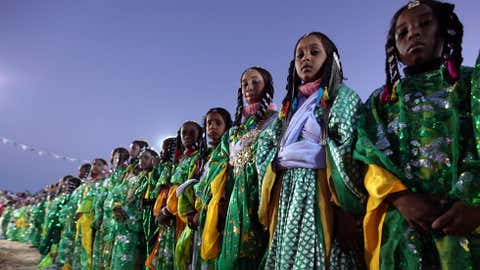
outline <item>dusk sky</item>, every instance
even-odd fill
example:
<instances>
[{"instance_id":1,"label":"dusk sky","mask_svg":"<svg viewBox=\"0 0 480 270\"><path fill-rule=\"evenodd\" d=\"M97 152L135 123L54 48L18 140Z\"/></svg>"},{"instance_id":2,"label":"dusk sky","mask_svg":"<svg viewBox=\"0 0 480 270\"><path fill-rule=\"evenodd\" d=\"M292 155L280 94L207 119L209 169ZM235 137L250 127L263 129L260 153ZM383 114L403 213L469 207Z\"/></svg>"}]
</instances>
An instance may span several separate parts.
<instances>
[{"instance_id":1,"label":"dusk sky","mask_svg":"<svg viewBox=\"0 0 480 270\"><path fill-rule=\"evenodd\" d=\"M275 88L275 100L278 105L284 96L288 65L293 56L293 45L302 34L312 31L323 31L337 44L348 85L357 91L364 100L384 82L384 43L390 20L395 11L407 1L400 0L322 1L121 1L33 1L1 0L0 5L0 136L31 146L75 158L90 160L96 157L108 159L112 149L119 146L128 147L133 139L147 139L157 150L163 137L174 134L184 120L200 120L210 107L222 106L234 112L240 73L249 66L260 65L272 72ZM35 191L67 174L76 174L79 164L43 156L0 142L0 188L15 191ZM456 2L456 11L464 25L465 33L463 44L464 65L473 65L480 47L480 0L460 0Z\"/></svg>"}]
</instances>

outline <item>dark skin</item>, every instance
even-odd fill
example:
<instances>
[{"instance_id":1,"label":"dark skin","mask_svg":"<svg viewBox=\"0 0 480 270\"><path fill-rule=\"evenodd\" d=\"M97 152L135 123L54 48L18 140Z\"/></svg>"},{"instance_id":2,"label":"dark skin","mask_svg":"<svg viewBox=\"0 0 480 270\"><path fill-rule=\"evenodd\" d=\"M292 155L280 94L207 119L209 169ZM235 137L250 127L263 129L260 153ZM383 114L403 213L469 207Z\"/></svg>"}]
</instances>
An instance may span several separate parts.
<instances>
[{"instance_id":1,"label":"dark skin","mask_svg":"<svg viewBox=\"0 0 480 270\"><path fill-rule=\"evenodd\" d=\"M265 86L265 82L259 71L252 69L248 69L243 75L241 79L241 84L242 94L247 104L251 104L255 103L260 102Z\"/></svg>"},{"instance_id":2,"label":"dark skin","mask_svg":"<svg viewBox=\"0 0 480 270\"><path fill-rule=\"evenodd\" d=\"M81 180L82 179L86 178L88 175L90 170L90 166L83 166L79 169L78 176Z\"/></svg>"},{"instance_id":3,"label":"dark skin","mask_svg":"<svg viewBox=\"0 0 480 270\"><path fill-rule=\"evenodd\" d=\"M443 39L439 33L439 28L437 20L430 7L422 4L414 8L405 11L399 16L395 26L395 42L399 58L402 63L408 66L420 65L440 57L442 52Z\"/></svg>"},{"instance_id":4,"label":"dark skin","mask_svg":"<svg viewBox=\"0 0 480 270\"><path fill-rule=\"evenodd\" d=\"M131 143L130 150L130 155L131 159L136 159L140 153L141 148L140 147L138 144L134 143L132 145Z\"/></svg>"},{"instance_id":5,"label":"dark skin","mask_svg":"<svg viewBox=\"0 0 480 270\"><path fill-rule=\"evenodd\" d=\"M140 153L139 162L139 167L142 171L147 172L148 172L152 171L156 162L156 159L150 152L146 151L141 154ZM122 207L115 207L113 210L114 218L119 221L125 221L127 217L125 212Z\"/></svg>"},{"instance_id":6,"label":"dark skin","mask_svg":"<svg viewBox=\"0 0 480 270\"><path fill-rule=\"evenodd\" d=\"M225 131L226 127L226 125L223 118L220 113L214 112L207 114L206 121L206 129L208 137L211 139L210 143L212 147L213 147L217 146L220 142L221 138Z\"/></svg>"},{"instance_id":7,"label":"dark skin","mask_svg":"<svg viewBox=\"0 0 480 270\"><path fill-rule=\"evenodd\" d=\"M389 195L386 200L397 208L404 217L411 228L423 232L427 232L433 229L442 231L446 234L455 235L467 235L480 226L480 209L468 207L463 201L456 201L449 207L445 210L442 202L437 202L429 199L424 196L407 190ZM396 34L396 45L400 61L408 66L422 65L440 57L442 52L443 39L439 34L439 28L437 20L430 7L423 4L405 11L399 16L395 26Z\"/></svg>"},{"instance_id":8,"label":"dark skin","mask_svg":"<svg viewBox=\"0 0 480 270\"><path fill-rule=\"evenodd\" d=\"M220 113L215 112L211 112L213 113L208 114L206 118L206 126L207 134L211 140L210 143L213 147L217 146L220 142L221 137L225 133L226 129L226 125L223 118ZM187 215L187 224L192 230L197 230L199 225L199 212L194 212Z\"/></svg>"},{"instance_id":9,"label":"dark skin","mask_svg":"<svg viewBox=\"0 0 480 270\"><path fill-rule=\"evenodd\" d=\"M180 133L182 145L186 148L189 148L193 146L200 136L199 131L196 125L192 123L191 123L186 122L182 127ZM166 226L170 225L173 219L173 215L169 212L167 207L164 207L157 217L157 222L162 225ZM193 216L189 219L193 220ZM187 219L189 218L187 215Z\"/></svg>"}]
</instances>

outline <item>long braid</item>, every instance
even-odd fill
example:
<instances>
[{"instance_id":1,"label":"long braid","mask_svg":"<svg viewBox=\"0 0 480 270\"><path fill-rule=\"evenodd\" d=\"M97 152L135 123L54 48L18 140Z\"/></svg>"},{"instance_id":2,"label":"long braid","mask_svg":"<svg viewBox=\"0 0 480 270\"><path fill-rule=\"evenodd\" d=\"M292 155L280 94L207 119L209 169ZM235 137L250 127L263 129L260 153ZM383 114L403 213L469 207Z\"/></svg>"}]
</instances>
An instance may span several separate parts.
<instances>
[{"instance_id":1,"label":"long braid","mask_svg":"<svg viewBox=\"0 0 480 270\"><path fill-rule=\"evenodd\" d=\"M180 128L177 132L175 151L174 158L174 164L178 164L182 155L183 155L184 149L183 145L181 141L181 126Z\"/></svg>"},{"instance_id":2,"label":"long braid","mask_svg":"<svg viewBox=\"0 0 480 270\"><path fill-rule=\"evenodd\" d=\"M243 101L243 96L241 87L239 87L237 93L237 106L235 115L234 126L240 126L242 118L243 110L244 106Z\"/></svg>"},{"instance_id":3,"label":"long braid","mask_svg":"<svg viewBox=\"0 0 480 270\"><path fill-rule=\"evenodd\" d=\"M290 63L288 71L287 81L286 88L287 93L282 102L281 115L282 119L287 119L289 116L290 109L293 105L292 104L297 94L297 88L301 83L301 82L300 78L296 75L295 66L295 62L293 59Z\"/></svg>"},{"instance_id":4,"label":"long braid","mask_svg":"<svg viewBox=\"0 0 480 270\"><path fill-rule=\"evenodd\" d=\"M401 79L399 70L398 65L398 59L395 44L395 33L393 27L389 32L387 37L387 41L385 46L386 58L385 62L386 82L381 97L381 101L384 103L389 102L392 98L392 96L395 97L395 89L399 84Z\"/></svg>"},{"instance_id":5,"label":"long braid","mask_svg":"<svg viewBox=\"0 0 480 270\"><path fill-rule=\"evenodd\" d=\"M272 103L274 94L273 80L271 74L265 69L261 67L254 67L250 69L253 69L259 72L264 80L265 86L263 93L263 95L260 102L260 107L256 114L256 117L258 121L259 121L264 118L265 115L268 110L270 104Z\"/></svg>"},{"instance_id":6,"label":"long braid","mask_svg":"<svg viewBox=\"0 0 480 270\"><path fill-rule=\"evenodd\" d=\"M444 38L443 53L444 63L449 80L452 84L460 79L460 68L463 61L462 52L463 26L458 17L455 13L453 4L443 3L442 5L444 8L446 14L441 17L447 17L446 20L447 22L445 27Z\"/></svg>"}]
</instances>

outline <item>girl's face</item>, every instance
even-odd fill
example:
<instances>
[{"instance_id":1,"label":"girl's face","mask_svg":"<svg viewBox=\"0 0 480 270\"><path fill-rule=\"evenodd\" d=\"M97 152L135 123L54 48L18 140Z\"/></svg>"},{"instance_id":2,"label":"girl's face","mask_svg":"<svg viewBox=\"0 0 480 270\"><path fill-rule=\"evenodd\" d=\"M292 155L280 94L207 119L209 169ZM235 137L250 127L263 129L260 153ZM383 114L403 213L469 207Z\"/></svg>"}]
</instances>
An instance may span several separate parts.
<instances>
[{"instance_id":1,"label":"girl's face","mask_svg":"<svg viewBox=\"0 0 480 270\"><path fill-rule=\"evenodd\" d=\"M93 170L91 170L95 173L102 173L102 172L104 168L104 164L99 160L95 160L92 165Z\"/></svg>"},{"instance_id":2,"label":"girl's face","mask_svg":"<svg viewBox=\"0 0 480 270\"><path fill-rule=\"evenodd\" d=\"M413 8L403 11L398 18L395 25L395 43L399 56L401 62L408 66L416 65L425 63L441 56L443 40L438 33L439 31L439 25L430 7L423 4Z\"/></svg>"},{"instance_id":3,"label":"girl's face","mask_svg":"<svg viewBox=\"0 0 480 270\"><path fill-rule=\"evenodd\" d=\"M327 54L320 38L314 35L310 35L300 40L296 48L295 53L295 68L300 79L306 83L315 81L321 77L320 71L327 58Z\"/></svg>"},{"instance_id":4,"label":"girl's face","mask_svg":"<svg viewBox=\"0 0 480 270\"><path fill-rule=\"evenodd\" d=\"M87 177L90 171L90 167L86 166L82 166L79 170L78 177L81 179L83 179Z\"/></svg>"},{"instance_id":5,"label":"girl's face","mask_svg":"<svg viewBox=\"0 0 480 270\"><path fill-rule=\"evenodd\" d=\"M130 155L132 159L133 159L137 158L139 154L141 149L139 145L135 143L134 143L130 145Z\"/></svg>"},{"instance_id":6,"label":"girl's face","mask_svg":"<svg viewBox=\"0 0 480 270\"><path fill-rule=\"evenodd\" d=\"M145 151L140 155L139 160L139 165L140 169L145 170L150 170L153 168L154 160L153 156L147 151Z\"/></svg>"},{"instance_id":7,"label":"girl's face","mask_svg":"<svg viewBox=\"0 0 480 270\"><path fill-rule=\"evenodd\" d=\"M241 84L242 94L247 104L251 104L259 102L261 100L265 86L264 80L262 76L258 71L253 69L248 69L242 76L241 80Z\"/></svg>"},{"instance_id":8,"label":"girl's face","mask_svg":"<svg viewBox=\"0 0 480 270\"><path fill-rule=\"evenodd\" d=\"M181 131L181 137L182 145L186 148L188 148L194 145L200 135L198 130L196 126L192 123L187 123L182 126Z\"/></svg>"},{"instance_id":9,"label":"girl's face","mask_svg":"<svg viewBox=\"0 0 480 270\"><path fill-rule=\"evenodd\" d=\"M220 113L216 112L212 112L207 115L206 120L206 129L208 137L212 140L212 144L217 145L220 140L223 134L226 130L226 125L223 118Z\"/></svg>"},{"instance_id":10,"label":"girl's face","mask_svg":"<svg viewBox=\"0 0 480 270\"><path fill-rule=\"evenodd\" d=\"M120 154L118 152L114 152L111 158L111 163L113 167L113 168L117 168L120 164L119 165L120 159Z\"/></svg>"}]
</instances>

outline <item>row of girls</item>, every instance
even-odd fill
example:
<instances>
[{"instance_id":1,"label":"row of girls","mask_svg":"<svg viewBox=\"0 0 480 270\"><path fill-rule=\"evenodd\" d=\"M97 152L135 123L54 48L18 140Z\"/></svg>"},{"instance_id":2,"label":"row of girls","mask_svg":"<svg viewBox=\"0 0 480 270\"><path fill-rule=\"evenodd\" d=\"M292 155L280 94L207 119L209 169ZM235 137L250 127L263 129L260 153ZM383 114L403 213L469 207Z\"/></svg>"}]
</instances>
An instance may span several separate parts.
<instances>
[{"instance_id":1,"label":"row of girls","mask_svg":"<svg viewBox=\"0 0 480 270\"><path fill-rule=\"evenodd\" d=\"M53 247L58 241L55 262L65 269L252 269L480 269L480 99L480 62L474 68L462 66L462 47L463 27L451 4L430 0L409 2L393 15L385 46L385 63L386 81L364 104L354 90L343 83L344 76L338 50L332 40L322 33L314 32L302 36L295 45L282 104L277 113L273 103L274 89L271 74L261 67L250 67L242 73L236 98L237 106L233 121L226 110L213 107L205 116L204 127L190 120L182 124L177 137L165 140L161 156L148 148L145 142L135 141L129 153L123 148L114 150L112 156L113 173L103 181L101 172L105 164L93 163L92 177L70 194L57 215L64 220L51 226L62 227L58 238L48 238ZM51 222L49 210L45 222ZM53 206L60 196L48 204ZM403 75L398 68L404 66Z\"/></svg>"}]
</instances>

